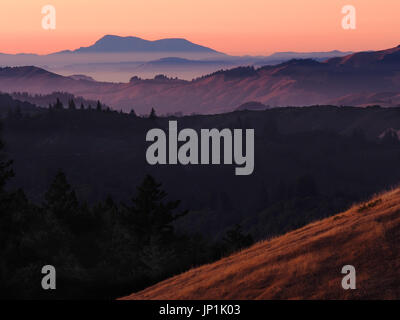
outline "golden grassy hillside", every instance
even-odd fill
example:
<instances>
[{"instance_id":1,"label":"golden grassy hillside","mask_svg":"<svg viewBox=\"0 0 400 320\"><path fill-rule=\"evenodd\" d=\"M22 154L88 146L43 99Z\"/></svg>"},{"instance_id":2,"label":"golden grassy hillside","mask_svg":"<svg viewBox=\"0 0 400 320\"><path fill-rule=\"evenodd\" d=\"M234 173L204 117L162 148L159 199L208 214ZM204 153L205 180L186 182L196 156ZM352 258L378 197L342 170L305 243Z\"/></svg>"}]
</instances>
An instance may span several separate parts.
<instances>
[{"instance_id":1,"label":"golden grassy hillside","mask_svg":"<svg viewBox=\"0 0 400 320\"><path fill-rule=\"evenodd\" d=\"M400 188L378 195L366 203L354 206L345 212L311 224L276 238L258 243L247 249L213 263L199 267L159 283L140 292L128 296L122 299L400 299ZM346 264L354 265L357 273L357 290L343 290L341 284L342 278L341 269Z\"/></svg>"}]
</instances>

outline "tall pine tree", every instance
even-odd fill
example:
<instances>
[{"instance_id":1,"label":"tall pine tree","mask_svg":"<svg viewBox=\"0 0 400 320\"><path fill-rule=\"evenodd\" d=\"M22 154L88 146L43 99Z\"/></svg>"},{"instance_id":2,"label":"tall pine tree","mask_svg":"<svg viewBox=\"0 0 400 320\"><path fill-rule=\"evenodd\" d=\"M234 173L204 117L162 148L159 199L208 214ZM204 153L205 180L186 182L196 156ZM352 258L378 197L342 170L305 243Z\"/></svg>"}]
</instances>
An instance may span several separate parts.
<instances>
[{"instance_id":1,"label":"tall pine tree","mask_svg":"<svg viewBox=\"0 0 400 320\"><path fill-rule=\"evenodd\" d=\"M130 226L132 226L134 232L138 237L141 244L148 244L152 238L156 237L163 241L169 241L174 234L173 222L187 214L189 212L185 211L178 213L173 213L178 207L181 201L166 201L166 192L161 189L161 184L156 182L152 176L146 175L142 183L137 189L137 196L132 198L133 206L127 207L128 211L127 220Z\"/></svg>"}]
</instances>

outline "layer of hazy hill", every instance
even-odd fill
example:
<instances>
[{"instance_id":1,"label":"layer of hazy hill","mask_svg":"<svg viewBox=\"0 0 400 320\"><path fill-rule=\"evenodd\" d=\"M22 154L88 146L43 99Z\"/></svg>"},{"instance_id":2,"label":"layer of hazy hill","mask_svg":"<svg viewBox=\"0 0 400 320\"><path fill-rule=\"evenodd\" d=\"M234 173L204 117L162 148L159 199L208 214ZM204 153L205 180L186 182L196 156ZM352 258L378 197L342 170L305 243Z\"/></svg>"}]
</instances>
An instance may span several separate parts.
<instances>
[{"instance_id":1,"label":"layer of hazy hill","mask_svg":"<svg viewBox=\"0 0 400 320\"><path fill-rule=\"evenodd\" d=\"M68 76L75 73L88 75L99 81L120 82L127 82L134 75L144 78L152 78L156 75L162 73L170 77L177 77L188 80L214 72L222 68L230 68L242 65L252 65L257 66L281 63L294 58L310 58L318 60L342 56L350 53L337 51L300 53L294 52L280 52L267 56L231 56L201 45L193 43L185 39L177 38L162 39L151 41L132 36L124 37L113 35L106 35L91 45L72 50L67 50L47 55L25 54L0 54L0 66L13 66L34 65L56 73Z\"/></svg>"},{"instance_id":2,"label":"layer of hazy hill","mask_svg":"<svg viewBox=\"0 0 400 320\"><path fill-rule=\"evenodd\" d=\"M346 108L316 106L308 108L280 108L263 111L246 111L210 116L191 116L178 118L178 129L191 128L198 130L205 128L255 128L255 169L251 176L235 176L235 165L179 165L151 166L147 164L145 156L149 144L145 140L148 130L157 127L167 131L169 118L148 119L120 113L91 110L44 110L36 116L10 116L3 119L3 135L9 157L15 160L14 166L17 174L9 187L23 187L30 199L40 203L49 184L59 169L64 171L80 197L91 202L102 200L109 194L117 201L128 201L145 174L149 173L161 182L172 198L182 200L182 207L190 210L191 214L181 220L178 227L194 233L199 232L211 238L220 238L227 229L239 223L257 239L281 233L303 225L308 222L342 210L352 203L390 186L400 181L400 148L398 138L392 133L400 130L400 108Z\"/></svg>"},{"instance_id":3,"label":"layer of hazy hill","mask_svg":"<svg viewBox=\"0 0 400 320\"><path fill-rule=\"evenodd\" d=\"M251 101L258 101L269 106L298 106L318 104L368 105L378 103L385 106L396 106L400 104L399 86L400 72L400 46L392 49L373 52L361 52L320 62L311 59L293 60L277 65L258 68L250 67L241 67L217 72L191 81L177 80L166 77L144 80L135 77L128 83L97 82L81 79L65 77L34 67L0 68L0 86L5 92L22 91L33 93L49 94L55 91L66 91L93 100L99 99L114 108L128 111L133 107L138 114L148 113L152 107L156 107L160 114L179 112L186 114L196 113L207 114L233 110L242 104Z\"/></svg>"},{"instance_id":4,"label":"layer of hazy hill","mask_svg":"<svg viewBox=\"0 0 400 320\"><path fill-rule=\"evenodd\" d=\"M377 196L367 202L354 206L349 210L326 219L308 225L279 237L257 243L251 247L214 263L200 267L164 281L147 289L123 298L126 299L201 299L205 300L224 299L400 299L400 293L400 188ZM350 264L356 268L356 290L343 290L341 283L344 276L341 272L342 267Z\"/></svg>"},{"instance_id":5,"label":"layer of hazy hill","mask_svg":"<svg viewBox=\"0 0 400 320\"><path fill-rule=\"evenodd\" d=\"M175 57L185 59L199 60L214 59L230 59L230 56L226 55L211 48L197 44L181 38L170 38L151 41L135 37L124 37L113 35L106 35L101 38L91 45L81 47L75 50L66 50L45 55L29 54L6 54L0 53L0 66L26 66L33 65L53 71L67 76L77 73L85 73L97 79L111 81L121 82L126 77L126 73L118 69L121 67L120 63L124 64L125 68L132 72L132 65L139 65L149 61L170 57ZM107 69L111 64L115 71ZM126 81L134 74L132 74L124 80Z\"/></svg>"}]
</instances>

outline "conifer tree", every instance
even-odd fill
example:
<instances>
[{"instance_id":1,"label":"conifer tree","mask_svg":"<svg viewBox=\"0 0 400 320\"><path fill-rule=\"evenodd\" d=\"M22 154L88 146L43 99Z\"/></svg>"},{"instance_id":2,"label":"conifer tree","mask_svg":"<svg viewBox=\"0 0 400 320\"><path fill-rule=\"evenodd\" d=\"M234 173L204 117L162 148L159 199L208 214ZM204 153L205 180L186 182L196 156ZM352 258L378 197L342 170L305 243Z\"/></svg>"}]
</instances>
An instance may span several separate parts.
<instances>
[{"instance_id":1,"label":"conifer tree","mask_svg":"<svg viewBox=\"0 0 400 320\"><path fill-rule=\"evenodd\" d=\"M70 99L68 105L69 103L69 109L72 110L76 110L76 106L74 100L72 99Z\"/></svg>"},{"instance_id":2,"label":"conifer tree","mask_svg":"<svg viewBox=\"0 0 400 320\"><path fill-rule=\"evenodd\" d=\"M187 211L174 214L174 212L180 204L180 201L166 201L166 192L161 189L161 184L156 182L152 176L146 175L142 183L137 189L137 193L136 197L132 198L133 206L128 208L128 214L127 219L129 223L133 228L135 234L139 237L139 241L143 244L149 243L151 238L155 237L161 241L169 241L174 234L173 222L188 213Z\"/></svg>"},{"instance_id":3,"label":"conifer tree","mask_svg":"<svg viewBox=\"0 0 400 320\"><path fill-rule=\"evenodd\" d=\"M131 109L129 114L134 117L136 117L137 116L135 111L133 108Z\"/></svg>"},{"instance_id":4,"label":"conifer tree","mask_svg":"<svg viewBox=\"0 0 400 320\"><path fill-rule=\"evenodd\" d=\"M96 111L102 111L102 106L100 102L101 101L97 101Z\"/></svg>"},{"instance_id":5,"label":"conifer tree","mask_svg":"<svg viewBox=\"0 0 400 320\"><path fill-rule=\"evenodd\" d=\"M54 107L56 109L62 109L64 108L63 104L58 97L56 100L56 103Z\"/></svg>"},{"instance_id":6,"label":"conifer tree","mask_svg":"<svg viewBox=\"0 0 400 320\"><path fill-rule=\"evenodd\" d=\"M241 225L237 224L235 227L227 231L226 235L223 239L223 240L227 246L227 250L226 250L228 253L236 251L249 246L254 242L252 236L249 234L243 234Z\"/></svg>"},{"instance_id":7,"label":"conifer tree","mask_svg":"<svg viewBox=\"0 0 400 320\"><path fill-rule=\"evenodd\" d=\"M64 222L69 222L79 209L79 205L76 197L75 192L68 183L65 174L59 170L45 195L45 200L44 207L48 212Z\"/></svg>"},{"instance_id":8,"label":"conifer tree","mask_svg":"<svg viewBox=\"0 0 400 320\"><path fill-rule=\"evenodd\" d=\"M11 168L12 162L11 160L7 160L5 159L5 155L3 153L4 145L2 140L0 138L0 193L3 193L5 184L10 178L14 176L14 172ZM0 125L0 133L2 128L1 123Z\"/></svg>"},{"instance_id":9,"label":"conifer tree","mask_svg":"<svg viewBox=\"0 0 400 320\"><path fill-rule=\"evenodd\" d=\"M154 120L155 119L157 118L156 112L155 112L154 108L152 108L150 113L149 118Z\"/></svg>"}]
</instances>

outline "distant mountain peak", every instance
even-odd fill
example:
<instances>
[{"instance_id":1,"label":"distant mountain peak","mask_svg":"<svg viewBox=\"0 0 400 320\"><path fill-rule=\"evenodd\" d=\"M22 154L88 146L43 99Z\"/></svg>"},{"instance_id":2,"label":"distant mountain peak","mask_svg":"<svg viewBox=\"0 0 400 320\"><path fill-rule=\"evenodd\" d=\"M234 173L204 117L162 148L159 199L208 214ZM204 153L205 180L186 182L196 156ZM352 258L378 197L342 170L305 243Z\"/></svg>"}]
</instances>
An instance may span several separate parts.
<instances>
[{"instance_id":1,"label":"distant mountain peak","mask_svg":"<svg viewBox=\"0 0 400 320\"><path fill-rule=\"evenodd\" d=\"M136 40L147 41L143 39L138 37L130 36L122 37L124 36L112 35L105 35L99 39L95 42L95 44L100 43L111 41L123 41L132 40Z\"/></svg>"},{"instance_id":2,"label":"distant mountain peak","mask_svg":"<svg viewBox=\"0 0 400 320\"><path fill-rule=\"evenodd\" d=\"M130 36L106 35L97 40L93 45L86 47L82 47L76 50L69 52L78 53L134 53L153 52L151 53L164 52L174 52L197 53L201 53L224 54L210 48L193 43L183 38L168 38L151 41L143 39L138 37Z\"/></svg>"}]
</instances>

